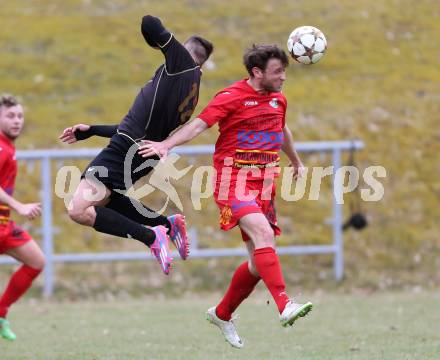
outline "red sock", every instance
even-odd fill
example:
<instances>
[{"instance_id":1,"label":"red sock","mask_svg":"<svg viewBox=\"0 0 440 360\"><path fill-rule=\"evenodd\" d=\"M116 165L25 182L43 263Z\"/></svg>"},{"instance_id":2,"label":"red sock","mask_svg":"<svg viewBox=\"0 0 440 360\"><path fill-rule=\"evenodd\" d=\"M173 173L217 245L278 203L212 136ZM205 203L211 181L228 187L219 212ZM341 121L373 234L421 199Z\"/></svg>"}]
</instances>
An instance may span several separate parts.
<instances>
[{"instance_id":1,"label":"red sock","mask_svg":"<svg viewBox=\"0 0 440 360\"><path fill-rule=\"evenodd\" d=\"M247 260L237 268L233 276L229 287L226 293L216 309L216 315L221 319L225 321L229 321L233 313L242 302L245 299L249 296L260 279L254 276L249 270Z\"/></svg>"},{"instance_id":2,"label":"red sock","mask_svg":"<svg viewBox=\"0 0 440 360\"><path fill-rule=\"evenodd\" d=\"M279 312L281 313L289 299L285 291L285 285L278 257L274 249L269 247L254 250L254 259L257 270L277 305Z\"/></svg>"},{"instance_id":3,"label":"red sock","mask_svg":"<svg viewBox=\"0 0 440 360\"><path fill-rule=\"evenodd\" d=\"M42 269L35 269L30 267L26 265L22 265L12 276L9 282L5 291L0 299L0 317L5 318L7 314L9 307L21 297L31 285L34 279L38 276Z\"/></svg>"}]
</instances>

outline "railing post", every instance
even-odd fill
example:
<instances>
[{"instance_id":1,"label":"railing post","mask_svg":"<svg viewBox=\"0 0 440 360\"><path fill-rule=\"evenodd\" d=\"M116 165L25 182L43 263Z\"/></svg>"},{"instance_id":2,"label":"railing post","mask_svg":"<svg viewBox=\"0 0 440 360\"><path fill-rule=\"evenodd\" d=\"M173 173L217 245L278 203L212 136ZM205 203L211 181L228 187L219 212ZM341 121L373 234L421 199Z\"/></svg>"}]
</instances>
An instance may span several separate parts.
<instances>
[{"instance_id":1,"label":"railing post","mask_svg":"<svg viewBox=\"0 0 440 360\"><path fill-rule=\"evenodd\" d=\"M198 235L197 230L195 227L191 227L188 232L188 235L191 240L190 246L190 250L197 250L198 248Z\"/></svg>"},{"instance_id":2,"label":"railing post","mask_svg":"<svg viewBox=\"0 0 440 360\"><path fill-rule=\"evenodd\" d=\"M341 281L343 277L344 270L343 247L343 242L342 229L343 223L342 204L338 204L337 199L340 199L342 196L342 186L341 179L343 182L343 179L336 177L336 172L341 166L341 150L336 147L333 151L333 167L334 171L333 180L333 244L335 248L334 263L334 276L337 281Z\"/></svg>"},{"instance_id":3,"label":"railing post","mask_svg":"<svg viewBox=\"0 0 440 360\"><path fill-rule=\"evenodd\" d=\"M46 262L44 270L44 284L43 293L44 297L50 297L53 292L53 245L52 222L52 192L51 169L51 161L48 155L42 158L41 168L42 194L42 225L43 247L43 251L46 258Z\"/></svg>"}]
</instances>

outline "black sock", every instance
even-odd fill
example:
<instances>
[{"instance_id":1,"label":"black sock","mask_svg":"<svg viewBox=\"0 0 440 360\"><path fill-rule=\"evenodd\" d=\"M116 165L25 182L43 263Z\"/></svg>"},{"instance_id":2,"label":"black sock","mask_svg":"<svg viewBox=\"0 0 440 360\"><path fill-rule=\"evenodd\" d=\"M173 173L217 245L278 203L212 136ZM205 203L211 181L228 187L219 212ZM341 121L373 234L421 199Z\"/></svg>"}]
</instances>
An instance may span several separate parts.
<instances>
[{"instance_id":1,"label":"black sock","mask_svg":"<svg viewBox=\"0 0 440 360\"><path fill-rule=\"evenodd\" d=\"M166 216L160 215L143 204L137 200L123 195L118 193L112 192L109 203L106 206L107 208L112 209L134 221L141 224L153 227L160 225L166 226L169 230L171 226ZM136 209L132 202L136 203L140 207L144 208L148 213L154 213L155 217L151 217L145 216Z\"/></svg>"},{"instance_id":2,"label":"black sock","mask_svg":"<svg viewBox=\"0 0 440 360\"><path fill-rule=\"evenodd\" d=\"M93 228L98 231L108 234L126 238L133 238L149 246L155 241L155 233L150 229L138 223L133 221L114 210L104 207L95 206L96 218Z\"/></svg>"}]
</instances>

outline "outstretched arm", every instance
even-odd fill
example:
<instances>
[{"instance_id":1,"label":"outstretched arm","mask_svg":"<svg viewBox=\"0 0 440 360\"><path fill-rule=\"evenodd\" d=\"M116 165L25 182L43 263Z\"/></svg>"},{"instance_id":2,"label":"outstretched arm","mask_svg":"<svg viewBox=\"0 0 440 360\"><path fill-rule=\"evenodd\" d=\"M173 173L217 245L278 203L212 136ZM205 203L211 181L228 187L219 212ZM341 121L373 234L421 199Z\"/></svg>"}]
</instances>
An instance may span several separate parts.
<instances>
[{"instance_id":1,"label":"outstretched arm","mask_svg":"<svg viewBox=\"0 0 440 360\"><path fill-rule=\"evenodd\" d=\"M22 203L17 200L10 195L0 186L0 204L4 204L13 209L18 213L23 216L27 217L29 220L33 220L41 214L41 203Z\"/></svg>"},{"instance_id":2,"label":"outstretched arm","mask_svg":"<svg viewBox=\"0 0 440 360\"><path fill-rule=\"evenodd\" d=\"M189 52L174 36L169 30L164 27L160 19L151 15L147 15L142 18L141 31L146 42L152 47L156 49L160 49L165 58L166 64L166 71L170 73L175 73L194 68L197 64Z\"/></svg>"},{"instance_id":3,"label":"outstretched arm","mask_svg":"<svg viewBox=\"0 0 440 360\"><path fill-rule=\"evenodd\" d=\"M117 133L118 125L92 125L78 124L71 127L65 129L59 137L61 141L71 144L75 142L80 140L84 140L92 136L98 136L103 137L110 138Z\"/></svg>"},{"instance_id":4,"label":"outstretched arm","mask_svg":"<svg viewBox=\"0 0 440 360\"><path fill-rule=\"evenodd\" d=\"M295 180L302 175L304 170L304 166L295 148L294 143L293 137L291 131L286 124L283 129L284 136L284 140L281 150L286 154L290 161L290 165L293 169L293 176Z\"/></svg>"},{"instance_id":5,"label":"outstretched arm","mask_svg":"<svg viewBox=\"0 0 440 360\"><path fill-rule=\"evenodd\" d=\"M161 142L155 142L147 140L142 141L142 144L139 148L139 154L143 157L150 157L156 155L162 158L166 158L169 151L174 147L182 144L187 142L191 140L197 136L202 132L208 128L208 124L204 121L199 118L196 118L190 122L186 124L168 138Z\"/></svg>"},{"instance_id":6,"label":"outstretched arm","mask_svg":"<svg viewBox=\"0 0 440 360\"><path fill-rule=\"evenodd\" d=\"M147 15L142 18L141 31L143 36L145 40L151 47L156 48L163 48L171 41L172 35L162 24L161 20L159 18L149 15Z\"/></svg>"}]
</instances>

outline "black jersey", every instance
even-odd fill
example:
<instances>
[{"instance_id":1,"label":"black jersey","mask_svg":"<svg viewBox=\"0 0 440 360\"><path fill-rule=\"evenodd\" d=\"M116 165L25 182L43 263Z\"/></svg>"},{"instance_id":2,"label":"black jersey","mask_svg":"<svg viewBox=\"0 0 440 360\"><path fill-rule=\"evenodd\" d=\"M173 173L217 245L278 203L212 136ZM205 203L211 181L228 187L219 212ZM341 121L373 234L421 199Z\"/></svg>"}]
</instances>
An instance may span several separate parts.
<instances>
[{"instance_id":1,"label":"black jersey","mask_svg":"<svg viewBox=\"0 0 440 360\"><path fill-rule=\"evenodd\" d=\"M142 21L141 30L146 41L150 46L160 48L165 58L165 63L158 68L154 75L140 91L128 113L118 127L118 133L129 137L134 141L145 139L156 141L161 141L167 138L172 131L189 120L197 104L201 74L200 66L196 64L190 54L180 42L175 39L174 35L164 28L159 19L151 16L145 16Z\"/></svg>"}]
</instances>

